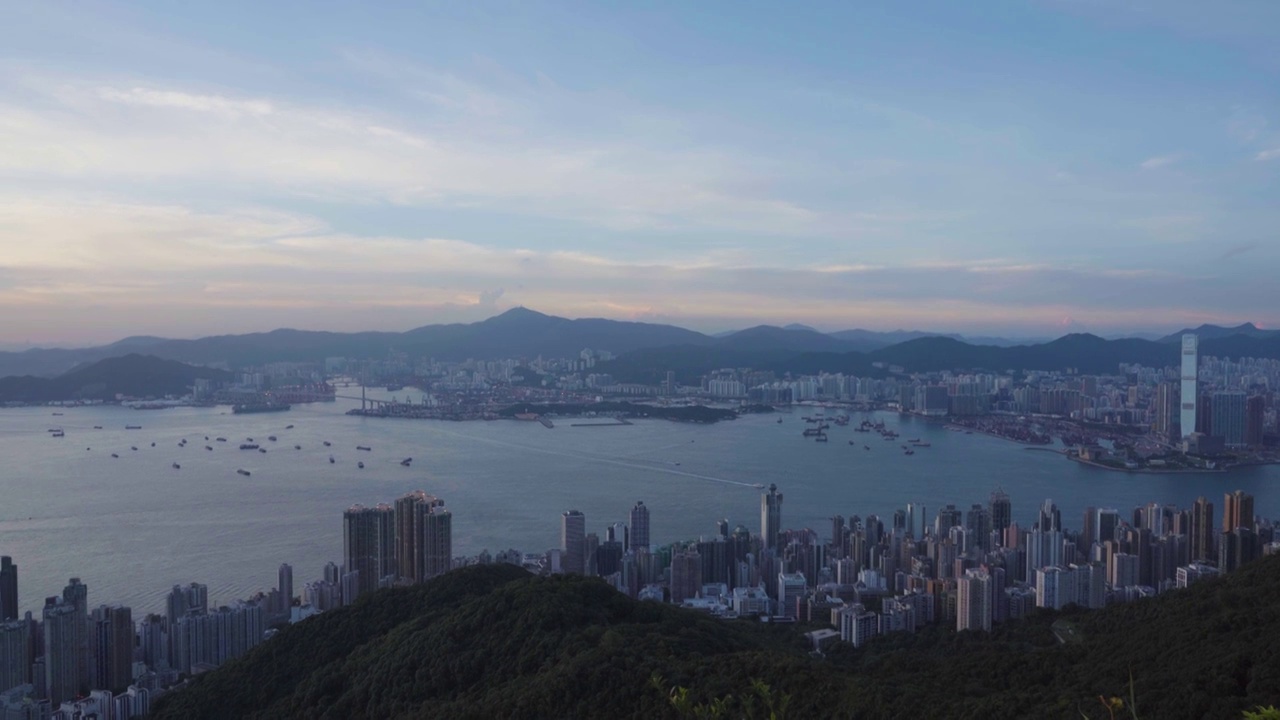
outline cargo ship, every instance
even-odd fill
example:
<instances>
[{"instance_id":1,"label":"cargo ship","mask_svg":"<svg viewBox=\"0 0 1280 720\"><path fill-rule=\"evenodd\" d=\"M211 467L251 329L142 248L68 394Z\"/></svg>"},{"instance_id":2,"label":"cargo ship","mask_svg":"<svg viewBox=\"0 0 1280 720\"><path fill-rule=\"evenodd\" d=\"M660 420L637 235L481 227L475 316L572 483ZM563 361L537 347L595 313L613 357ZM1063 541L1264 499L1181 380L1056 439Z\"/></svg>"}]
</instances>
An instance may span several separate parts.
<instances>
[{"instance_id":1,"label":"cargo ship","mask_svg":"<svg viewBox=\"0 0 1280 720\"><path fill-rule=\"evenodd\" d=\"M247 414L289 411L292 405L279 403L255 403L253 404L237 404L232 407L233 414Z\"/></svg>"}]
</instances>

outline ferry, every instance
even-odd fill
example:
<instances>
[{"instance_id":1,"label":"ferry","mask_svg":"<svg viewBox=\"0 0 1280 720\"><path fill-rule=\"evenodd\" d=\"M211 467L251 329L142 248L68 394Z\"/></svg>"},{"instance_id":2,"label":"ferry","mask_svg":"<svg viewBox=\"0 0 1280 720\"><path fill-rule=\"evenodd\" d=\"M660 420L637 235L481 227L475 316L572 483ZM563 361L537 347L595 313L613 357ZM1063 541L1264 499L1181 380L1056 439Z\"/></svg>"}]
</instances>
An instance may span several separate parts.
<instances>
[{"instance_id":1,"label":"ferry","mask_svg":"<svg viewBox=\"0 0 1280 720\"><path fill-rule=\"evenodd\" d=\"M250 471L243 469L239 469L238 468L237 473L244 476L249 476L251 475Z\"/></svg>"}]
</instances>

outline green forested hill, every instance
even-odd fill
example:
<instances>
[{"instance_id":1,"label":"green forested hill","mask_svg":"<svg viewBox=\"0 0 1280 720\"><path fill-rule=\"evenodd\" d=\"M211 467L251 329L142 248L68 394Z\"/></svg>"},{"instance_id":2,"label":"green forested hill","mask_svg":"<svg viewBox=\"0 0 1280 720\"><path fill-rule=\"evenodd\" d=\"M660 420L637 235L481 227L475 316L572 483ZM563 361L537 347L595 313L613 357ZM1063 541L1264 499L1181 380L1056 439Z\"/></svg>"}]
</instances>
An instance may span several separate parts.
<instances>
[{"instance_id":1,"label":"green forested hill","mask_svg":"<svg viewBox=\"0 0 1280 720\"><path fill-rule=\"evenodd\" d=\"M1280 703L1280 559L1263 559L1221 581L1206 581L1182 593L1091 613L1048 614L998 627L991 636L932 628L912 636L890 636L859 650L848 648L818 660L807 655L796 628L722 621L670 607L630 600L595 579L535 578L512 566L485 566L458 570L423 586L375 592L349 608L329 612L290 627L243 658L199 678L156 704L156 718L383 718L387 717L496 718L680 717L667 697L671 686L689 687L692 701L703 703L732 695L728 717L749 717L743 703L755 679L769 684L775 704L787 696L786 717L945 718L1106 717L1097 696L1128 696L1131 672L1139 718L1238 718L1245 708ZM1074 623L1082 640L1060 645L1050 629L1054 621ZM655 673L663 679L663 691L650 682Z\"/></svg>"}]
</instances>

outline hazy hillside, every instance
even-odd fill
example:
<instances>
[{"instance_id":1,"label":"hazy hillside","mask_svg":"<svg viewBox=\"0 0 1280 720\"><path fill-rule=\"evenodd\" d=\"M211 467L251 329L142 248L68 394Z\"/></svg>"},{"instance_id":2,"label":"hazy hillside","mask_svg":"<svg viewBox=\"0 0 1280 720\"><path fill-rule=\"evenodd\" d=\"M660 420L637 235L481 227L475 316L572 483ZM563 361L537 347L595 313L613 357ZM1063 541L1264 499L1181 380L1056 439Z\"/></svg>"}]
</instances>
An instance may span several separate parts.
<instances>
[{"instance_id":1,"label":"hazy hillside","mask_svg":"<svg viewBox=\"0 0 1280 720\"><path fill-rule=\"evenodd\" d=\"M753 621L723 621L664 605L633 601L592 578L535 578L512 566L482 566L455 571L424 586L375 592L354 605L291 626L244 657L202 677L158 703L154 718L633 717L679 717L649 679L657 673L666 688L685 685L698 703L733 695L736 708L754 679L770 684L776 697L790 695L787 718L1073 718L1102 716L1096 697L1128 696L1131 673L1141 718L1234 718L1247 708L1280 702L1280 604L1280 558L1271 556L1228 576L1159 598L1093 612L1046 614L998 627L993 634L956 633L944 627L883 638L858 651L847 646L823 660L807 656L795 627L770 627ZM1077 625L1080 642L1061 646L1050 629L1059 616Z\"/></svg>"},{"instance_id":2,"label":"hazy hillside","mask_svg":"<svg viewBox=\"0 0 1280 720\"><path fill-rule=\"evenodd\" d=\"M197 378L220 380L229 378L231 374L225 371L193 366L170 360L164 360L150 355L130 354L96 362L53 378L25 376L0 378L0 402L42 402L71 400L112 399L118 394L134 397L156 397L187 394Z\"/></svg>"}]
</instances>

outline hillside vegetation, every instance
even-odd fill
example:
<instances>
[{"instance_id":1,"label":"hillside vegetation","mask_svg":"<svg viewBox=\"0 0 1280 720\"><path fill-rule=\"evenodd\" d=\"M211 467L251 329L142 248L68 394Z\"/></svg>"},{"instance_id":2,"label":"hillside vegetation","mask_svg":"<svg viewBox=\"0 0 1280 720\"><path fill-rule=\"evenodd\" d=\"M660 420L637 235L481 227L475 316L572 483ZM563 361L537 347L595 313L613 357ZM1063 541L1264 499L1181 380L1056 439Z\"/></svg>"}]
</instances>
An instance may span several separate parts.
<instances>
[{"instance_id":1,"label":"hillside vegetation","mask_svg":"<svg viewBox=\"0 0 1280 720\"><path fill-rule=\"evenodd\" d=\"M687 688L693 705L734 697L727 706L740 709L755 679L768 684L776 700L786 699L786 718L1055 718L1108 717L1097 697L1129 697L1131 673L1139 718L1239 718L1245 709L1280 703L1280 603L1280 556L1257 562L1230 576L1160 598L1089 613L1044 614L1000 627L990 635L931 628L918 634L889 636L857 651L847 646L822 659L808 656L796 628L717 620L668 606L634 601L590 578L535 578L511 566L483 566L458 570L423 586L371 593L351 607L329 612L288 628L241 659L205 675L156 703L155 718L492 718L683 717L669 699L670 688ZM1053 621L1074 622L1082 641L1061 646L1051 631Z\"/></svg>"}]
</instances>

